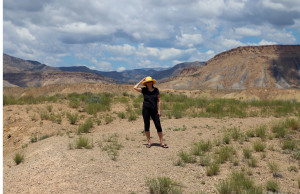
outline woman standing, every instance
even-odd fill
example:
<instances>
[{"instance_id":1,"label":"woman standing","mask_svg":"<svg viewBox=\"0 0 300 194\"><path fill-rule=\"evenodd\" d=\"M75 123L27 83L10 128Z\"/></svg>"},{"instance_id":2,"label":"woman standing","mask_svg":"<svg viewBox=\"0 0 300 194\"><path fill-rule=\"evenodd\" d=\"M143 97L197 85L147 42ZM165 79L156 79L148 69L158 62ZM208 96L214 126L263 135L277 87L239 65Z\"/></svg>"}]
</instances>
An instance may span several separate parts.
<instances>
[{"instance_id":1,"label":"woman standing","mask_svg":"<svg viewBox=\"0 0 300 194\"><path fill-rule=\"evenodd\" d=\"M160 122L161 110L161 102L160 98L159 91L154 85L157 81L151 77L147 77L145 78L144 78L138 83L134 86L134 89L139 92L143 94L144 98L142 112L143 117L144 121L144 128L146 136L148 141L147 148L151 148L150 129L150 117L151 117L155 125L160 141L160 146L164 148L168 148L168 146L167 145L163 143L163 137L162 130ZM140 88L139 85L142 84L147 87ZM158 108L157 106L158 103Z\"/></svg>"}]
</instances>

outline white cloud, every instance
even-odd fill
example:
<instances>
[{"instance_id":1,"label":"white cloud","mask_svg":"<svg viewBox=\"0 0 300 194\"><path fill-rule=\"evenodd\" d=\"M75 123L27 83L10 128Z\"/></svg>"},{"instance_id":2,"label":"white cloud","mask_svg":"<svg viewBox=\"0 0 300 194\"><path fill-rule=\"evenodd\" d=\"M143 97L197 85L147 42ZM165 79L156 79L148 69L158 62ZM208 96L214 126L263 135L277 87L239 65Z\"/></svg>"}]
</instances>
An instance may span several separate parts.
<instances>
[{"instance_id":1,"label":"white cloud","mask_svg":"<svg viewBox=\"0 0 300 194\"><path fill-rule=\"evenodd\" d=\"M104 71L112 71L113 69L113 68L110 62L104 61L98 61L98 60L94 58L90 60L92 61L91 62L96 66L97 70Z\"/></svg>"},{"instance_id":2,"label":"white cloud","mask_svg":"<svg viewBox=\"0 0 300 194\"><path fill-rule=\"evenodd\" d=\"M119 72L122 72L123 71L127 69L124 67L120 67L116 70Z\"/></svg>"},{"instance_id":3,"label":"white cloud","mask_svg":"<svg viewBox=\"0 0 300 194\"><path fill-rule=\"evenodd\" d=\"M254 29L243 27L238 27L240 28L236 28L235 31L238 35L245 36L257 36L261 35L261 31L256 29Z\"/></svg>"},{"instance_id":4,"label":"white cloud","mask_svg":"<svg viewBox=\"0 0 300 194\"><path fill-rule=\"evenodd\" d=\"M202 43L203 41L202 35L200 34L182 34L182 36L181 37L177 36L176 37L177 41L178 39L178 43L180 46L189 47L193 47L197 45Z\"/></svg>"},{"instance_id":5,"label":"white cloud","mask_svg":"<svg viewBox=\"0 0 300 194\"><path fill-rule=\"evenodd\" d=\"M263 40L262 40L257 44L260 45L275 45L278 43L269 41Z\"/></svg>"},{"instance_id":6,"label":"white cloud","mask_svg":"<svg viewBox=\"0 0 300 194\"><path fill-rule=\"evenodd\" d=\"M112 53L112 54L120 56L120 55L125 56L133 55L136 51L136 48L135 47L128 44L120 45L110 45L104 44L106 45L101 45L101 49L104 51L106 51Z\"/></svg>"}]
</instances>

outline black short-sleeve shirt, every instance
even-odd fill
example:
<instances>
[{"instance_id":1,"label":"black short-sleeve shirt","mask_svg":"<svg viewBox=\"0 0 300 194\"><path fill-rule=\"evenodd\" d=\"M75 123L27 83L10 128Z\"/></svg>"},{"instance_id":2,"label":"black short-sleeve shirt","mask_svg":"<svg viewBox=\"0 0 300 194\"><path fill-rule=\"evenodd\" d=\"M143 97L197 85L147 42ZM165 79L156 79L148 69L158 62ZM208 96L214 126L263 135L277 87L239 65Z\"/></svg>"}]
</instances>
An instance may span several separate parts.
<instances>
[{"instance_id":1,"label":"black short-sleeve shirt","mask_svg":"<svg viewBox=\"0 0 300 194\"><path fill-rule=\"evenodd\" d=\"M142 93L144 97L143 107L148 108L152 108L156 110L157 110L157 106L159 91L158 89L154 87L153 91L152 92L147 89L147 87L143 87L142 89Z\"/></svg>"}]
</instances>

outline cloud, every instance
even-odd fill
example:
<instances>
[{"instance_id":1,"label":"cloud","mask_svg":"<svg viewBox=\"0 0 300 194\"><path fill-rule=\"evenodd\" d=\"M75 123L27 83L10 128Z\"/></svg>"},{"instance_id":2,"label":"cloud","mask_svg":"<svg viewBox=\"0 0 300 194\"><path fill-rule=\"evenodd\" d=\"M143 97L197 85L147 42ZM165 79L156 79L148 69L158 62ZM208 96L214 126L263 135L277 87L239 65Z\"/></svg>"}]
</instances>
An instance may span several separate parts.
<instances>
[{"instance_id":1,"label":"cloud","mask_svg":"<svg viewBox=\"0 0 300 194\"><path fill-rule=\"evenodd\" d=\"M103 69L133 68L145 65L164 66L171 66L174 61L197 60L207 60L216 53L239 46L276 43L281 44L299 44L300 14L300 2L292 0L281 1L277 0L262 0L258 1L244 0L198 0L150 1L130 0L126 1L114 0L107 1L101 0L25 0L21 1L15 0L5 0L3 4L3 46L4 52L19 57L30 59L57 66L67 64L72 65L77 64L76 61L85 62L87 66ZM91 62L92 57L97 61Z\"/></svg>"},{"instance_id":2,"label":"cloud","mask_svg":"<svg viewBox=\"0 0 300 194\"><path fill-rule=\"evenodd\" d=\"M176 38L178 40L178 44L181 46L188 47L193 47L202 43L203 41L202 35L200 34L183 34L179 37L178 35Z\"/></svg>"},{"instance_id":3,"label":"cloud","mask_svg":"<svg viewBox=\"0 0 300 194\"><path fill-rule=\"evenodd\" d=\"M123 71L127 69L124 67L120 67L116 70L119 72L122 72Z\"/></svg>"},{"instance_id":4,"label":"cloud","mask_svg":"<svg viewBox=\"0 0 300 194\"><path fill-rule=\"evenodd\" d=\"M114 55L128 56L132 55L136 52L136 48L135 47L128 44L120 45L110 45L104 44L106 45L101 45L100 47L102 51L105 51L110 53Z\"/></svg>"},{"instance_id":5,"label":"cloud","mask_svg":"<svg viewBox=\"0 0 300 194\"><path fill-rule=\"evenodd\" d=\"M91 63L95 65L97 69L97 70L104 71L112 71L113 69L113 68L110 62L104 61L99 61L95 58L92 58L91 61Z\"/></svg>"},{"instance_id":6,"label":"cloud","mask_svg":"<svg viewBox=\"0 0 300 194\"><path fill-rule=\"evenodd\" d=\"M245 27L238 27L240 28L236 28L235 31L238 35L245 36L257 36L261 35L261 31L256 29L253 29Z\"/></svg>"},{"instance_id":7,"label":"cloud","mask_svg":"<svg viewBox=\"0 0 300 194\"><path fill-rule=\"evenodd\" d=\"M272 42L264 40L262 40L257 44L260 45L273 45L278 44L276 42Z\"/></svg>"}]
</instances>

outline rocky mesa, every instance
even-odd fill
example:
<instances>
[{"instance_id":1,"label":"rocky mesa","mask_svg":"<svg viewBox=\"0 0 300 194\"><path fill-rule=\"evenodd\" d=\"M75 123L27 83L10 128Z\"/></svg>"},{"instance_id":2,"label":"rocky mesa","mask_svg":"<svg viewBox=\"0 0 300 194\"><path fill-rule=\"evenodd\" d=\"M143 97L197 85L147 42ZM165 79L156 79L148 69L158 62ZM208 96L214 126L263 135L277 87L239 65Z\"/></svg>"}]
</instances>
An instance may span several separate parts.
<instances>
[{"instance_id":1,"label":"rocky mesa","mask_svg":"<svg viewBox=\"0 0 300 194\"><path fill-rule=\"evenodd\" d=\"M287 88L300 88L300 45L271 45L269 46L250 46L240 47L223 52L217 55L208 61L205 66L199 67L185 68L180 75L171 79L167 82L163 84L165 88L182 89L245 89L261 87L286 89Z\"/></svg>"}]
</instances>

